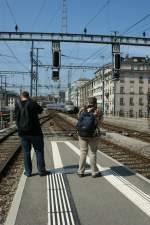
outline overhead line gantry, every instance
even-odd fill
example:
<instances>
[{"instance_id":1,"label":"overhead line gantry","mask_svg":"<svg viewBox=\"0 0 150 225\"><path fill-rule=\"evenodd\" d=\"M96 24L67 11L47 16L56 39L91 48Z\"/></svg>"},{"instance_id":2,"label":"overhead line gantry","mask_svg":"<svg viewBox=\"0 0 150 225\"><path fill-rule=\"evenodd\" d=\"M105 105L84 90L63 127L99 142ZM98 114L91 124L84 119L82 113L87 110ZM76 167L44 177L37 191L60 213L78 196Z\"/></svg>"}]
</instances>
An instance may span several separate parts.
<instances>
[{"instance_id":1,"label":"overhead line gantry","mask_svg":"<svg viewBox=\"0 0 150 225\"><path fill-rule=\"evenodd\" d=\"M49 42L53 41L66 42L86 43L105 44L115 44L117 43L121 45L126 45L145 46L150 46L150 38L142 37L122 36L116 35L118 36L112 35L101 35L81 34L61 33L49 33L31 32L0 32L0 41L32 41Z\"/></svg>"}]
</instances>

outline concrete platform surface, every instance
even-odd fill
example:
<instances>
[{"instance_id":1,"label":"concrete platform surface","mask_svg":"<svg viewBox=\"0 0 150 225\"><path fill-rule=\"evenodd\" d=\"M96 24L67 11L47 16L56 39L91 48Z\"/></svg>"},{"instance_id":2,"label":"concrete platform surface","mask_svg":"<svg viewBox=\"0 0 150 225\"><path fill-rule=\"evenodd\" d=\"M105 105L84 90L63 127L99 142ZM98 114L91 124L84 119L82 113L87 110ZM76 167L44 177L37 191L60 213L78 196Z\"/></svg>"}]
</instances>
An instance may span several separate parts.
<instances>
[{"instance_id":1,"label":"concrete platform surface","mask_svg":"<svg viewBox=\"0 0 150 225\"><path fill-rule=\"evenodd\" d=\"M92 225L150 225L150 181L142 177L138 176L133 172L127 169L117 162L103 153L99 150L97 156L97 160L98 166L102 174L102 177L92 178L88 158L87 161L86 176L80 179L76 174L78 168L79 154L80 154L78 141L66 140L56 141L48 136L45 140L45 156L47 168L52 174L48 175L45 177L40 177L37 173L35 156L33 156L33 162L34 168L32 177L27 178L25 182L20 185L22 196L21 201L15 202L13 204L9 215L5 225ZM16 207L16 211L12 209Z\"/></svg>"}]
</instances>

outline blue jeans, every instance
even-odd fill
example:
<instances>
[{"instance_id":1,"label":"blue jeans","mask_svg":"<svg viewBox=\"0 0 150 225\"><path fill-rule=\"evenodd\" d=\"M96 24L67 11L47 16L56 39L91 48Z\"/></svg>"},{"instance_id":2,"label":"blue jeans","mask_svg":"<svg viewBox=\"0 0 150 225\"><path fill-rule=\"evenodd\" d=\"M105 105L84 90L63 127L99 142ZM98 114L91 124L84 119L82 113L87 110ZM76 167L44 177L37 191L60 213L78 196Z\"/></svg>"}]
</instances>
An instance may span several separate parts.
<instances>
[{"instance_id":1,"label":"blue jeans","mask_svg":"<svg viewBox=\"0 0 150 225\"><path fill-rule=\"evenodd\" d=\"M30 175L32 172L31 152L31 145L33 145L34 150L36 154L36 156L38 172L41 173L44 171L45 171L45 167L44 152L44 142L43 137L42 135L38 136L30 136L26 135L21 137L21 142L23 150L24 156L24 161L25 173L28 175Z\"/></svg>"}]
</instances>

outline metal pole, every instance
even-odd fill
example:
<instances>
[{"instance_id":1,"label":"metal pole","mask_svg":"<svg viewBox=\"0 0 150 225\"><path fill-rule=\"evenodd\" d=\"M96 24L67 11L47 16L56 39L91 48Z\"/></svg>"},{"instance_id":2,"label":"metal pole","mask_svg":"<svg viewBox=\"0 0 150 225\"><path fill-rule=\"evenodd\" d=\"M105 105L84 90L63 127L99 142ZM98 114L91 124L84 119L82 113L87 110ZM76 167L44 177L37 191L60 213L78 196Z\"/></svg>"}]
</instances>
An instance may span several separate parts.
<instances>
[{"instance_id":1,"label":"metal pole","mask_svg":"<svg viewBox=\"0 0 150 225\"><path fill-rule=\"evenodd\" d=\"M116 81L114 81L114 107L113 114L115 117L116 104Z\"/></svg>"},{"instance_id":2,"label":"metal pole","mask_svg":"<svg viewBox=\"0 0 150 225\"><path fill-rule=\"evenodd\" d=\"M78 106L78 87L77 89L77 108Z\"/></svg>"},{"instance_id":3,"label":"metal pole","mask_svg":"<svg viewBox=\"0 0 150 225\"><path fill-rule=\"evenodd\" d=\"M102 92L103 90L102 99L102 103L103 115L104 113L104 67L103 65L102 76Z\"/></svg>"},{"instance_id":4,"label":"metal pole","mask_svg":"<svg viewBox=\"0 0 150 225\"><path fill-rule=\"evenodd\" d=\"M10 127L12 125L13 121L13 111L10 107Z\"/></svg>"},{"instance_id":5,"label":"metal pole","mask_svg":"<svg viewBox=\"0 0 150 225\"><path fill-rule=\"evenodd\" d=\"M7 90L6 89L7 85L6 80L6 75L5 77L5 89L4 87L5 95L5 101L4 99L5 103L4 103L6 107L7 103Z\"/></svg>"},{"instance_id":6,"label":"metal pole","mask_svg":"<svg viewBox=\"0 0 150 225\"><path fill-rule=\"evenodd\" d=\"M3 129L3 116L1 112L1 127L0 128Z\"/></svg>"},{"instance_id":7,"label":"metal pole","mask_svg":"<svg viewBox=\"0 0 150 225\"><path fill-rule=\"evenodd\" d=\"M38 78L38 60L39 52L39 48L35 49L37 50L36 59L36 98L37 96L37 92Z\"/></svg>"},{"instance_id":8,"label":"metal pole","mask_svg":"<svg viewBox=\"0 0 150 225\"><path fill-rule=\"evenodd\" d=\"M30 96L32 97L33 81L33 53L34 43L32 40L31 52L30 52L31 66L31 75L30 88Z\"/></svg>"}]
</instances>

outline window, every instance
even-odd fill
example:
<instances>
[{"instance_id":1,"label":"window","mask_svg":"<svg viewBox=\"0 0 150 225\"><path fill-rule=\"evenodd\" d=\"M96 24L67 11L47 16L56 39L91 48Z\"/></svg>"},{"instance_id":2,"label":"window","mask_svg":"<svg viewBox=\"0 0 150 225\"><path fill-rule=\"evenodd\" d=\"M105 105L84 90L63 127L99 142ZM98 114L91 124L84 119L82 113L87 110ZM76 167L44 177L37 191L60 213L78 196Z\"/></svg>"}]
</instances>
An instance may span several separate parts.
<instances>
[{"instance_id":1,"label":"window","mask_svg":"<svg viewBox=\"0 0 150 225\"><path fill-rule=\"evenodd\" d=\"M133 68L133 70L138 70L138 66L134 65Z\"/></svg>"},{"instance_id":2,"label":"window","mask_svg":"<svg viewBox=\"0 0 150 225\"><path fill-rule=\"evenodd\" d=\"M120 83L124 83L125 82L122 78L120 81Z\"/></svg>"},{"instance_id":3,"label":"window","mask_svg":"<svg viewBox=\"0 0 150 225\"><path fill-rule=\"evenodd\" d=\"M134 87L130 87L130 94L134 94Z\"/></svg>"},{"instance_id":4,"label":"window","mask_svg":"<svg viewBox=\"0 0 150 225\"><path fill-rule=\"evenodd\" d=\"M139 94L143 94L143 87L139 87Z\"/></svg>"},{"instance_id":5,"label":"window","mask_svg":"<svg viewBox=\"0 0 150 225\"><path fill-rule=\"evenodd\" d=\"M120 109L119 116L123 116L122 117L124 116L124 112L125 111L121 110Z\"/></svg>"},{"instance_id":6,"label":"window","mask_svg":"<svg viewBox=\"0 0 150 225\"><path fill-rule=\"evenodd\" d=\"M130 80L130 83L134 83L134 80Z\"/></svg>"},{"instance_id":7,"label":"window","mask_svg":"<svg viewBox=\"0 0 150 225\"><path fill-rule=\"evenodd\" d=\"M120 105L124 105L124 99L122 98L120 98Z\"/></svg>"},{"instance_id":8,"label":"window","mask_svg":"<svg viewBox=\"0 0 150 225\"><path fill-rule=\"evenodd\" d=\"M124 94L124 87L120 87L120 94Z\"/></svg>"},{"instance_id":9,"label":"window","mask_svg":"<svg viewBox=\"0 0 150 225\"><path fill-rule=\"evenodd\" d=\"M148 82L150 85L150 78L148 78Z\"/></svg>"},{"instance_id":10,"label":"window","mask_svg":"<svg viewBox=\"0 0 150 225\"><path fill-rule=\"evenodd\" d=\"M139 117L142 117L143 115L142 110L139 110Z\"/></svg>"},{"instance_id":11,"label":"window","mask_svg":"<svg viewBox=\"0 0 150 225\"><path fill-rule=\"evenodd\" d=\"M132 117L134 116L133 110L130 110L129 112L129 116Z\"/></svg>"},{"instance_id":12,"label":"window","mask_svg":"<svg viewBox=\"0 0 150 225\"><path fill-rule=\"evenodd\" d=\"M139 78L139 83L144 83L143 78L141 75Z\"/></svg>"},{"instance_id":13,"label":"window","mask_svg":"<svg viewBox=\"0 0 150 225\"><path fill-rule=\"evenodd\" d=\"M133 106L134 105L133 98L131 97L129 102L130 106Z\"/></svg>"},{"instance_id":14,"label":"window","mask_svg":"<svg viewBox=\"0 0 150 225\"><path fill-rule=\"evenodd\" d=\"M143 98L139 98L139 105L143 105Z\"/></svg>"}]
</instances>

